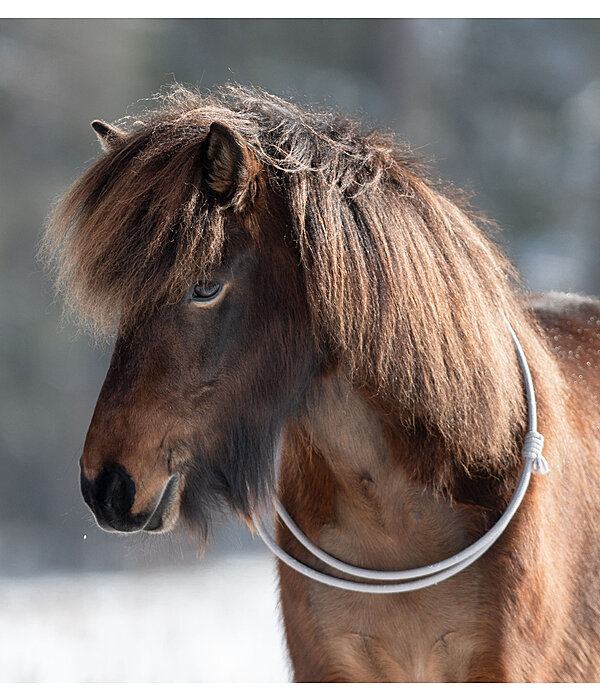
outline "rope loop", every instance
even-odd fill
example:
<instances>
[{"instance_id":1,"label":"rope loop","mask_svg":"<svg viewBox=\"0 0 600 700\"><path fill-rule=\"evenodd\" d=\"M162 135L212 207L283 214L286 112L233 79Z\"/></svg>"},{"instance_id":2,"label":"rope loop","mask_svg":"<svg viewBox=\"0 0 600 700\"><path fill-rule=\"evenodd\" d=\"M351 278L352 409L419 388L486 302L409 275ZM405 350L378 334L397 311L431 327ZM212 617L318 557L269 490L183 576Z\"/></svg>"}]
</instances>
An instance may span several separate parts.
<instances>
[{"instance_id":1,"label":"rope loop","mask_svg":"<svg viewBox=\"0 0 600 700\"><path fill-rule=\"evenodd\" d=\"M509 332L514 342L518 361L522 371L526 398L529 430L525 436L522 452L525 463L514 492L505 511L491 528L475 542L460 552L444 560L415 569L400 571L382 571L366 569L348 564L335 558L312 543L294 522L277 498L276 505L277 512L291 533L299 543L319 560L337 572L365 579L370 582L353 581L312 568L294 558L279 546L264 527L260 518L255 519L256 528L267 546L280 560L301 574L318 582L341 589L362 593L393 594L419 590L439 583L464 570L483 555L500 537L518 509L525 495L532 472L545 475L549 470L548 464L542 453L545 438L537 431L537 412L535 394L532 378L523 349L509 321L505 318ZM389 583L371 583L385 581Z\"/></svg>"},{"instance_id":2,"label":"rope loop","mask_svg":"<svg viewBox=\"0 0 600 700\"><path fill-rule=\"evenodd\" d=\"M533 472L543 475L549 473L549 467L546 459L542 454L544 443L544 436L533 429L526 434L522 449L522 455L530 464Z\"/></svg>"}]
</instances>

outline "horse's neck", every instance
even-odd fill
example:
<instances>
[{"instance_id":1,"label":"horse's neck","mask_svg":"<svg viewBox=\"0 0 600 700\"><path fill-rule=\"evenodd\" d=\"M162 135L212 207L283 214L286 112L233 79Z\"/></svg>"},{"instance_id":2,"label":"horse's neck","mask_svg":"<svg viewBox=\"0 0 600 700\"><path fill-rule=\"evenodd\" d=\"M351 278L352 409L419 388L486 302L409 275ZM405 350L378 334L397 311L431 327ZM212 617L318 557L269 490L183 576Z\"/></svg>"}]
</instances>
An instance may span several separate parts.
<instances>
[{"instance_id":1,"label":"horse's neck","mask_svg":"<svg viewBox=\"0 0 600 700\"><path fill-rule=\"evenodd\" d=\"M334 376L318 382L311 393L306 417L302 428L305 438L302 442L305 453L300 459L295 478L301 481L294 489L284 489L284 494L300 522L311 529L323 548L349 562L373 568L407 568L431 563L459 550L469 543L468 530L473 526L467 509L455 507L409 479L414 457L407 441L405 449L400 451L389 443L380 417L351 384ZM316 512L315 507L321 514L321 528L307 521L305 511Z\"/></svg>"}]
</instances>

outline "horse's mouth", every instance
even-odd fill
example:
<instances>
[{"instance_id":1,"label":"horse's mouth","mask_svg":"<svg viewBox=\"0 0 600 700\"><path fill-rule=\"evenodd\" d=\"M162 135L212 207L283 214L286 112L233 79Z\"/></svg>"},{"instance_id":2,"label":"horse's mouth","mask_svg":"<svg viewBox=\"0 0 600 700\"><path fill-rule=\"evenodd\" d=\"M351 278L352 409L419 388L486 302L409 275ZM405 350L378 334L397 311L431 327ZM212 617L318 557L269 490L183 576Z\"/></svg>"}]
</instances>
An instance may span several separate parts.
<instances>
[{"instance_id":1,"label":"horse's mouth","mask_svg":"<svg viewBox=\"0 0 600 700\"><path fill-rule=\"evenodd\" d=\"M155 533L165 532L171 529L177 521L179 508L179 487L180 475L175 472L169 479L165 485L154 510L146 523L143 527L144 531Z\"/></svg>"}]
</instances>

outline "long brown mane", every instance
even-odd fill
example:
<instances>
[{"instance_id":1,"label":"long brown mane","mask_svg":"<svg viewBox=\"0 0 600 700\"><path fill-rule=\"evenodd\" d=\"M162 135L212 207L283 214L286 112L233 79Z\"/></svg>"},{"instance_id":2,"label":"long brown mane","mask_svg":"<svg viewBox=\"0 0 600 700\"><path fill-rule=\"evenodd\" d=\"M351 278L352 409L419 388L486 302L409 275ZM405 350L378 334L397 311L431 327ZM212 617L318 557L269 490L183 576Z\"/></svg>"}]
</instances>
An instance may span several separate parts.
<instances>
[{"instance_id":1,"label":"long brown mane","mask_svg":"<svg viewBox=\"0 0 600 700\"><path fill-rule=\"evenodd\" d=\"M315 333L358 385L406 427L454 453L459 464L501 465L511 463L516 447L515 433L524 427L521 378L503 316L511 320L537 370L542 372L548 357L530 318L526 318L515 290L515 276L506 258L482 231L482 222L432 182L426 170L410 152L379 131L364 132L359 122L343 115L305 109L259 90L231 86L206 96L177 86L165 96L159 109L128 120L127 135L119 146L102 156L67 193L54 214L45 242L45 254L58 270L58 285L81 320L102 334L115 329L118 318L125 326L156 305L176 301L192 281L203 278L220 259L226 239L226 217L251 212L256 202L239 203L228 212L205 184L199 155L210 124L219 120L240 134L260 166L263 207L277 200L288 215L281 231L299 251ZM447 489L451 477L438 474L439 486Z\"/></svg>"}]
</instances>

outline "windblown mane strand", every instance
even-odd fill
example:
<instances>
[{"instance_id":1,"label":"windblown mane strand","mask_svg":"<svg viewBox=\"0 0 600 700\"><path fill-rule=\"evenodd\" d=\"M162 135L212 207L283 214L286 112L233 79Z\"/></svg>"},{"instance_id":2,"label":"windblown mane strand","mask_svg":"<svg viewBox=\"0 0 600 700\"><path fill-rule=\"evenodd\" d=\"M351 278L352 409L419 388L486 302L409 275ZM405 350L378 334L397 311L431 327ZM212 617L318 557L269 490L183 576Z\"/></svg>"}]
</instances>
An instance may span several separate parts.
<instances>
[{"instance_id":1,"label":"windblown mane strand","mask_svg":"<svg viewBox=\"0 0 600 700\"><path fill-rule=\"evenodd\" d=\"M507 315L535 365L549 361L531 321L521 310L514 288L515 276L506 258L480 230L481 223L432 183L418 161L386 135L377 132L363 133L358 122L345 116L305 109L256 89L229 86L207 96L176 87L164 97L162 107L139 118L122 146L102 157L67 193L56 211L46 236L45 252L58 269L58 286L64 290L68 304L101 333L115 328L116 317L138 319L141 308L179 299L185 288L219 262L225 241L224 221L227 214L203 184L199 153L210 124L217 119L238 132L263 167L267 201L273 193L283 201L289 217L287 224L301 257L316 336L334 352L349 376L373 396L388 404L407 427L424 426L466 465L474 460L488 464L515 448L515 431L524 425L521 379L504 319Z\"/></svg>"}]
</instances>

